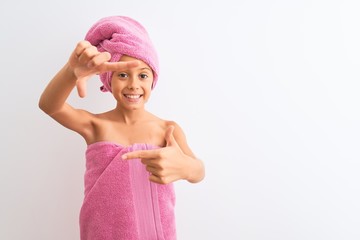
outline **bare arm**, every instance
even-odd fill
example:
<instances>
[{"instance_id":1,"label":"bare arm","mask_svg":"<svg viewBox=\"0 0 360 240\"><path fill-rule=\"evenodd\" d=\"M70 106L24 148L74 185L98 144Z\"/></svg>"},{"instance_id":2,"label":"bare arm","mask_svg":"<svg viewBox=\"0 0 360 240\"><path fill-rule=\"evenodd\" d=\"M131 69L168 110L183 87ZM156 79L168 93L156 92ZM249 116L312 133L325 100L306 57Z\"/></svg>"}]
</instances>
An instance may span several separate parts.
<instances>
[{"instance_id":1,"label":"bare arm","mask_svg":"<svg viewBox=\"0 0 360 240\"><path fill-rule=\"evenodd\" d=\"M92 126L92 122L94 115L84 110L74 108L65 102L69 95L76 85L80 97L84 97L86 94L85 90L87 78L88 79L95 74L110 71L117 71L126 69L131 67L135 67L138 65L138 61L128 62L122 62L112 63L108 62L111 57L109 53L105 52L100 53L96 48L86 41L81 41L78 44L65 65L55 76L50 82L42 94L39 101L39 107L46 113L61 124L66 127L77 132L86 138L90 138L93 132Z\"/></svg>"},{"instance_id":2,"label":"bare arm","mask_svg":"<svg viewBox=\"0 0 360 240\"><path fill-rule=\"evenodd\" d=\"M67 62L64 67L58 72L45 89L39 100L39 107L46 113L58 122L64 126L76 132L85 137L91 132L91 114L83 110L73 108L72 106L66 103L67 98L73 89L76 85L77 78Z\"/></svg>"},{"instance_id":3,"label":"bare arm","mask_svg":"<svg viewBox=\"0 0 360 240\"><path fill-rule=\"evenodd\" d=\"M205 176L205 168L203 162L195 156L195 155L190 148L187 142L186 137L183 131L180 126L176 123L174 122L169 122L170 126L174 126L173 136L174 142L176 142L182 151L184 155L183 156L184 159L182 160L185 164L186 162L186 166L183 170L184 178L185 179L191 183L196 183L202 181ZM171 142L171 136L167 136L168 142Z\"/></svg>"}]
</instances>

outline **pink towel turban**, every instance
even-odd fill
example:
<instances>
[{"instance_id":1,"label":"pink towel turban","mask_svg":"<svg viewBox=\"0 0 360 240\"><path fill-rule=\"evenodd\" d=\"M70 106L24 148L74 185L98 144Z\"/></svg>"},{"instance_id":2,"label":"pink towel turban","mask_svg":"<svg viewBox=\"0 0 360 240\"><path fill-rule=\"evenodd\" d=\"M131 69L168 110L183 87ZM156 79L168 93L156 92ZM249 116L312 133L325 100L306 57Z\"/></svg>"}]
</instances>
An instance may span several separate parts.
<instances>
[{"instance_id":1,"label":"pink towel turban","mask_svg":"<svg viewBox=\"0 0 360 240\"><path fill-rule=\"evenodd\" d=\"M102 18L92 26L86 35L85 40L89 41L93 45L97 47L98 51L102 52L106 51L111 54L111 62L119 61L122 55L125 55L139 59L149 65L153 72L154 76L152 86L152 90L155 86L158 78L159 68L159 64L157 54L146 30L140 23L128 17L122 16L109 16L111 17ZM102 92L111 91L111 86L112 72L108 72L100 74L100 78L103 84L101 88Z\"/></svg>"}]
</instances>

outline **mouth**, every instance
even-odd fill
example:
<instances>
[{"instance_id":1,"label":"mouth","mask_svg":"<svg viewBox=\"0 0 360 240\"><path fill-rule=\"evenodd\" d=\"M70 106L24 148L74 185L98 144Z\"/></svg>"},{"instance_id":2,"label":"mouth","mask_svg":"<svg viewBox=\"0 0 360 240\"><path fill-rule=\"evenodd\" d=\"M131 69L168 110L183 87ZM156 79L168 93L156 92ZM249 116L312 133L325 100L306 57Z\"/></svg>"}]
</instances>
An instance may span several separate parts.
<instances>
[{"instance_id":1,"label":"mouth","mask_svg":"<svg viewBox=\"0 0 360 240\"><path fill-rule=\"evenodd\" d=\"M123 94L126 98L133 99L138 99L143 96L140 94Z\"/></svg>"},{"instance_id":2,"label":"mouth","mask_svg":"<svg viewBox=\"0 0 360 240\"><path fill-rule=\"evenodd\" d=\"M144 95L140 94L123 94L123 95L125 98L127 102L132 103L138 103L142 97Z\"/></svg>"}]
</instances>

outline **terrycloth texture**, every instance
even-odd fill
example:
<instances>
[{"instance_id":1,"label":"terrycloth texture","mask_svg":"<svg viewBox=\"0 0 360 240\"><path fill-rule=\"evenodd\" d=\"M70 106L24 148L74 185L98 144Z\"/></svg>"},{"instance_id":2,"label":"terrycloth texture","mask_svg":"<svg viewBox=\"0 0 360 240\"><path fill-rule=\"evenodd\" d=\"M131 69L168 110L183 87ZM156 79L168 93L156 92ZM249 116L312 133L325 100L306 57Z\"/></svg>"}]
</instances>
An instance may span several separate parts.
<instances>
[{"instance_id":1,"label":"terrycloth texture","mask_svg":"<svg viewBox=\"0 0 360 240\"><path fill-rule=\"evenodd\" d=\"M157 54L146 30L140 23L128 17L120 16L112 16L110 17L102 18L92 26L86 35L85 40L89 41L93 45L97 47L98 51L102 52L107 51L112 55L110 62L118 62L122 55L127 55L141 60L150 66L153 71L154 77L152 87L153 90L157 82L159 71L159 64ZM103 85L101 89L103 92L111 91L111 86L112 72L107 72L99 75Z\"/></svg>"},{"instance_id":2,"label":"terrycloth texture","mask_svg":"<svg viewBox=\"0 0 360 240\"><path fill-rule=\"evenodd\" d=\"M174 216L175 194L172 184L162 185L154 183L149 181L149 174L139 159L127 160L122 160L121 156L128 152L146 149L153 149L158 147L146 144L135 144L126 147L112 142L98 142L88 146L86 153L85 195L83 204L80 213L80 228L81 240L176 240L175 218Z\"/></svg>"}]
</instances>

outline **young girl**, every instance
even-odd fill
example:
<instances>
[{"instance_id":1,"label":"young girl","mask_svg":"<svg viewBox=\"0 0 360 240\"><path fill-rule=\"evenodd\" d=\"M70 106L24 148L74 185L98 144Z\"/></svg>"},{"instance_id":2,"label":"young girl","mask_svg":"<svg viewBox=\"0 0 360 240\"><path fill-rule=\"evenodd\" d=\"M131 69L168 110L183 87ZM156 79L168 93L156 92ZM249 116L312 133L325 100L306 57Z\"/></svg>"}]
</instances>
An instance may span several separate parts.
<instances>
[{"instance_id":1,"label":"young girl","mask_svg":"<svg viewBox=\"0 0 360 240\"><path fill-rule=\"evenodd\" d=\"M80 134L87 143L84 201L80 213L80 234L82 240L124 239L129 240L176 239L174 211L175 197L172 182L183 179L193 183L201 181L204 176L203 162L196 158L187 143L184 133L175 122L161 119L145 110L145 104L157 82L159 71L157 55L146 31L138 22L128 17L114 16L101 19L91 27L84 40L79 42L65 65L50 82L40 98L39 107L62 125ZM115 109L99 114L94 114L84 110L74 108L65 102L72 90L76 86L80 97L85 97L85 81L95 74L99 74L103 85L100 90L111 92L117 103Z\"/></svg>"}]
</instances>

